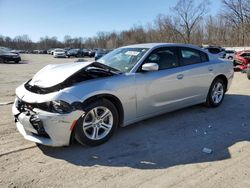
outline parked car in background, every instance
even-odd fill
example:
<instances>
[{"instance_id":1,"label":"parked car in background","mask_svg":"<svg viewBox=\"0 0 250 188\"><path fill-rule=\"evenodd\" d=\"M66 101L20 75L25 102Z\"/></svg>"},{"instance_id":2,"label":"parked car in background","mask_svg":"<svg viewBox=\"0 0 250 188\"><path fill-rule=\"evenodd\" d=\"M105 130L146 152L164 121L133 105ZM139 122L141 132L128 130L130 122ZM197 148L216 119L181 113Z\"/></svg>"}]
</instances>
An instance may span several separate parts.
<instances>
[{"instance_id":1,"label":"parked car in background","mask_svg":"<svg viewBox=\"0 0 250 188\"><path fill-rule=\"evenodd\" d=\"M95 61L99 59L105 55L112 51L112 50L98 49L95 54Z\"/></svg>"},{"instance_id":2,"label":"parked car in background","mask_svg":"<svg viewBox=\"0 0 250 188\"><path fill-rule=\"evenodd\" d=\"M225 59L232 60L234 60L235 54L236 52L232 50L225 50L226 56L225 54Z\"/></svg>"},{"instance_id":3,"label":"parked car in background","mask_svg":"<svg viewBox=\"0 0 250 188\"><path fill-rule=\"evenodd\" d=\"M4 63L11 62L19 63L20 60L21 62L21 58L19 54L9 52L9 51L4 50L0 49L0 63Z\"/></svg>"},{"instance_id":4,"label":"parked car in background","mask_svg":"<svg viewBox=\"0 0 250 188\"><path fill-rule=\"evenodd\" d=\"M0 50L8 52L10 52L12 49L1 46L0 45Z\"/></svg>"},{"instance_id":5,"label":"parked car in background","mask_svg":"<svg viewBox=\"0 0 250 188\"><path fill-rule=\"evenodd\" d=\"M64 48L65 52L66 52L72 49L73 48Z\"/></svg>"},{"instance_id":6,"label":"parked car in background","mask_svg":"<svg viewBox=\"0 0 250 188\"><path fill-rule=\"evenodd\" d=\"M89 51L91 50L87 49L83 48L82 50L81 48L82 55L85 56L89 56Z\"/></svg>"},{"instance_id":7,"label":"parked car in background","mask_svg":"<svg viewBox=\"0 0 250 188\"><path fill-rule=\"evenodd\" d=\"M54 55L55 50L56 48L52 50L51 50L50 54L53 55Z\"/></svg>"},{"instance_id":8,"label":"parked car in background","mask_svg":"<svg viewBox=\"0 0 250 188\"><path fill-rule=\"evenodd\" d=\"M79 49L71 49L66 52L66 56L70 58L71 57L82 57L83 55L82 51Z\"/></svg>"},{"instance_id":9,"label":"parked car in background","mask_svg":"<svg viewBox=\"0 0 250 188\"><path fill-rule=\"evenodd\" d=\"M234 66L238 69L243 70L247 69L247 67L250 62L250 51L248 50L244 50L246 51L241 51L236 53L234 61Z\"/></svg>"},{"instance_id":10,"label":"parked car in background","mask_svg":"<svg viewBox=\"0 0 250 188\"><path fill-rule=\"evenodd\" d=\"M230 87L234 75L233 64L219 59L211 59L207 52L196 46L191 45L154 43L155 44L141 44L128 46L117 49L106 55L97 62L84 62L49 65L40 70L34 77L17 88L16 93L17 96L12 109L17 128L25 139L41 144L53 146L62 146L69 145L72 138L75 138L79 143L93 146L101 144L107 141L114 133L118 126L124 126L161 114L189 106L204 103L210 107L218 107L223 101L226 92Z\"/></svg>"},{"instance_id":11,"label":"parked car in background","mask_svg":"<svg viewBox=\"0 0 250 188\"><path fill-rule=\"evenodd\" d=\"M88 55L90 57L95 57L96 50L97 51L99 50L97 49L91 49L93 50L89 50Z\"/></svg>"},{"instance_id":12,"label":"parked car in background","mask_svg":"<svg viewBox=\"0 0 250 188\"><path fill-rule=\"evenodd\" d=\"M61 49L57 48L59 49L54 49L53 51L53 55L55 58L62 57L66 57L66 54L64 49Z\"/></svg>"},{"instance_id":13,"label":"parked car in background","mask_svg":"<svg viewBox=\"0 0 250 188\"><path fill-rule=\"evenodd\" d=\"M47 54L52 54L52 51L55 49L53 48L47 50Z\"/></svg>"},{"instance_id":14,"label":"parked car in background","mask_svg":"<svg viewBox=\"0 0 250 188\"><path fill-rule=\"evenodd\" d=\"M12 50L9 52L17 54L23 53L27 52L24 50Z\"/></svg>"},{"instance_id":15,"label":"parked car in background","mask_svg":"<svg viewBox=\"0 0 250 188\"><path fill-rule=\"evenodd\" d=\"M211 54L211 58L217 59L220 58L225 58L226 54L225 49L221 47L217 46L205 46L203 47L205 51L209 52Z\"/></svg>"}]
</instances>

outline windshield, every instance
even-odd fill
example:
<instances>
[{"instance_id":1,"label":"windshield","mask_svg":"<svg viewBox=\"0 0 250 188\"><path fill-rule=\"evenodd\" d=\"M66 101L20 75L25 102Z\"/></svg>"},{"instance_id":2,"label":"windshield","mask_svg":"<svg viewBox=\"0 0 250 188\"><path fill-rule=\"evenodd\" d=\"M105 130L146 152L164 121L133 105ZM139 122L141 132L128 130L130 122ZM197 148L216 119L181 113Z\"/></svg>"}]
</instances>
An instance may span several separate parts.
<instances>
[{"instance_id":1,"label":"windshield","mask_svg":"<svg viewBox=\"0 0 250 188\"><path fill-rule=\"evenodd\" d=\"M58 49L56 50L54 51L56 52L64 52L64 50Z\"/></svg>"},{"instance_id":2,"label":"windshield","mask_svg":"<svg viewBox=\"0 0 250 188\"><path fill-rule=\"evenodd\" d=\"M111 52L104 56L100 59L97 61L99 62L106 65L116 69L124 73L127 72L129 72L134 66L142 57L148 50L148 48L120 48Z\"/></svg>"}]
</instances>

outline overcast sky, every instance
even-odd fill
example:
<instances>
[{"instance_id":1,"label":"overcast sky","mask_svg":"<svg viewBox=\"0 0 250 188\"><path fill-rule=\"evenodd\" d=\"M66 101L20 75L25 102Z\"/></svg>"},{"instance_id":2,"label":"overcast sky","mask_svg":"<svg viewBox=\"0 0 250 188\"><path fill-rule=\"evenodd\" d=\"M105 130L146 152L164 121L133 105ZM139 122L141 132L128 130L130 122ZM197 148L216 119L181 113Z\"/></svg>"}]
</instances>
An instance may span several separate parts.
<instances>
[{"instance_id":1,"label":"overcast sky","mask_svg":"<svg viewBox=\"0 0 250 188\"><path fill-rule=\"evenodd\" d=\"M168 14L170 7L173 7L177 2L177 0L0 0L0 35L13 37L19 35L25 34L29 35L32 40L37 41L42 37L47 35L51 37L56 36L61 41L65 35L69 35L73 37L92 37L99 31L119 31L127 29L134 25L144 25L154 20L159 13ZM210 9L210 14L215 15L221 9L219 0L213 0Z\"/></svg>"}]
</instances>

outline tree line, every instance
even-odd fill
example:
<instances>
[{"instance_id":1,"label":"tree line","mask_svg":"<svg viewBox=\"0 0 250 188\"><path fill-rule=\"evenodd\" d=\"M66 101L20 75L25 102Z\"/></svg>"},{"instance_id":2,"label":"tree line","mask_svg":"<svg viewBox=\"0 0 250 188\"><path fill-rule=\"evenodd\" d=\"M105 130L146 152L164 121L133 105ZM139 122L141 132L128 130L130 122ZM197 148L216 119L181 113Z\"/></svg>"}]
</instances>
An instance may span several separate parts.
<instances>
[{"instance_id":1,"label":"tree line","mask_svg":"<svg viewBox=\"0 0 250 188\"><path fill-rule=\"evenodd\" d=\"M250 45L250 4L249 0L221 0L222 3L221 12L214 16L209 15L210 3L209 1L196 2L198 0L179 0L174 7L171 7L169 14L160 14L152 22L145 25L135 25L127 30L116 32L99 32L93 37L85 38L79 37L73 38L69 35L65 36L63 41L59 41L56 37L43 37L37 42L33 42L28 35L23 35L12 38L4 36L0 36L0 45L14 49L19 49L32 50L36 49L63 48L115 48L126 45L138 43L158 42L175 43L190 43L200 45L205 44L225 46L245 46Z\"/></svg>"}]
</instances>

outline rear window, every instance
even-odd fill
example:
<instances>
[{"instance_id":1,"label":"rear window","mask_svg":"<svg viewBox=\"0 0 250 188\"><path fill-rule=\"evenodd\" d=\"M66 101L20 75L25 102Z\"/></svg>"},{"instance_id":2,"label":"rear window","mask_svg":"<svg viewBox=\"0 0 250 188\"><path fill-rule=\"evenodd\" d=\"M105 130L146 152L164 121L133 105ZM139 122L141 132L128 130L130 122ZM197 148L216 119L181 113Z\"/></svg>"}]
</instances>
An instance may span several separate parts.
<instances>
[{"instance_id":1,"label":"rear window","mask_svg":"<svg viewBox=\"0 0 250 188\"><path fill-rule=\"evenodd\" d=\"M230 54L235 52L233 51L228 50L224 52L229 53L230 53Z\"/></svg>"},{"instance_id":2,"label":"rear window","mask_svg":"<svg viewBox=\"0 0 250 188\"><path fill-rule=\"evenodd\" d=\"M221 52L222 51L218 48L207 48L208 51L213 54L217 54Z\"/></svg>"},{"instance_id":3,"label":"rear window","mask_svg":"<svg viewBox=\"0 0 250 188\"><path fill-rule=\"evenodd\" d=\"M209 61L209 57L208 57L207 53L194 49L190 48L186 48L186 47L184 48L180 48L181 64L185 66L186 65L190 65L200 63L207 62Z\"/></svg>"}]
</instances>

